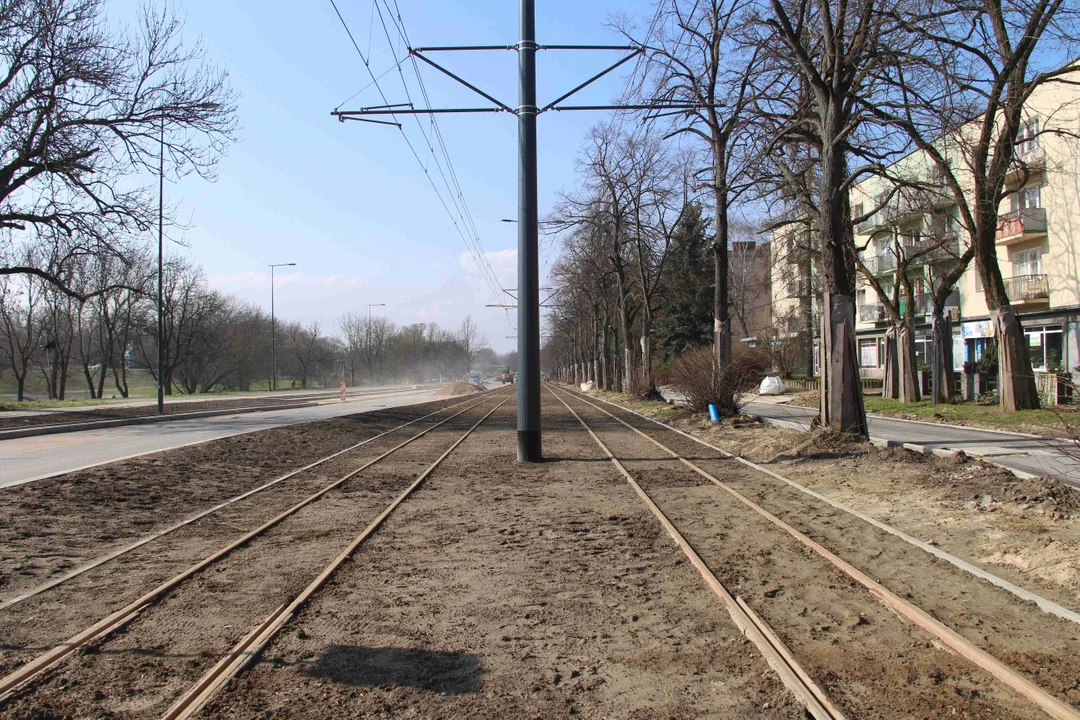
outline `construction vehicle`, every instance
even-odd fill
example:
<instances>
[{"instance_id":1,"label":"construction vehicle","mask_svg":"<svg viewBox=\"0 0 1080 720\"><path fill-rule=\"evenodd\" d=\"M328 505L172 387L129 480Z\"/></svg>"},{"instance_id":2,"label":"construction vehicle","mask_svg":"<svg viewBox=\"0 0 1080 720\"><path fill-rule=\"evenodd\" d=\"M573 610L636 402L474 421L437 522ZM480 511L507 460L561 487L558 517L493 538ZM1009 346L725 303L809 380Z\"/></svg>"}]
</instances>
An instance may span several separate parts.
<instances>
[{"instance_id":1,"label":"construction vehicle","mask_svg":"<svg viewBox=\"0 0 1080 720\"><path fill-rule=\"evenodd\" d=\"M514 375L509 368L507 368L500 372L498 376L499 381L503 384L512 383L514 382Z\"/></svg>"}]
</instances>

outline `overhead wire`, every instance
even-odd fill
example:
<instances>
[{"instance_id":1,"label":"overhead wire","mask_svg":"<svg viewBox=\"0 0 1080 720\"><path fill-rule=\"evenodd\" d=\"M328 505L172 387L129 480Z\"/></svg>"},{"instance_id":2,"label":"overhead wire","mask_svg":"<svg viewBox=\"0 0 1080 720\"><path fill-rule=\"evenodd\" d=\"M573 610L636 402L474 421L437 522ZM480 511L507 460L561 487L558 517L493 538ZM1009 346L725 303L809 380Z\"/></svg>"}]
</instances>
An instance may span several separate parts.
<instances>
[{"instance_id":1,"label":"overhead wire","mask_svg":"<svg viewBox=\"0 0 1080 720\"><path fill-rule=\"evenodd\" d=\"M432 125L441 151L448 167L452 181L447 178L447 172L435 154L435 148L417 115L413 115L430 155L434 161L450 198L449 204L436 183L427 165L404 129L396 114L390 113L411 152L424 171L425 176L477 265L481 274L496 298L501 298L501 286L488 260L463 194L440 131L432 116ZM397 68L411 105L412 101L403 75L400 71L404 58L380 76L376 76L370 66L370 54L365 56L335 0L329 0L345 32L371 78L371 83L363 89L375 86L384 104L391 104L379 81L389 71ZM378 14L392 53L394 46L377 0L373 0L374 14ZM399 12L396 20L390 16L407 48L408 43ZM422 94L430 110L430 103L425 89ZM414 72L419 72L414 57L413 62ZM451 211L451 204L456 212Z\"/></svg>"},{"instance_id":2,"label":"overhead wire","mask_svg":"<svg viewBox=\"0 0 1080 720\"><path fill-rule=\"evenodd\" d=\"M501 302L504 290L488 260L488 256L463 193L456 171L450 158L443 134L433 114L430 118L432 132L445 159L446 167L445 173L435 154L435 149L417 117L417 124L423 134L438 168L449 189L452 181L453 187L451 192L456 198L455 204L460 210L462 219L466 224L476 252L474 256L483 260L481 271L488 280L490 286L497 298L497 302ZM400 39L406 48L412 47L397 1L394 0L394 10L391 10L387 0L381 1ZM414 72L425 108L430 109L432 105L418 64L415 57L410 55ZM378 5L379 0L373 0L389 44L393 44L381 9ZM407 82L399 69L399 73L408 101L412 104L412 99ZM506 310L507 322L510 323L509 311ZM447 181L446 172L450 177Z\"/></svg>"}]
</instances>

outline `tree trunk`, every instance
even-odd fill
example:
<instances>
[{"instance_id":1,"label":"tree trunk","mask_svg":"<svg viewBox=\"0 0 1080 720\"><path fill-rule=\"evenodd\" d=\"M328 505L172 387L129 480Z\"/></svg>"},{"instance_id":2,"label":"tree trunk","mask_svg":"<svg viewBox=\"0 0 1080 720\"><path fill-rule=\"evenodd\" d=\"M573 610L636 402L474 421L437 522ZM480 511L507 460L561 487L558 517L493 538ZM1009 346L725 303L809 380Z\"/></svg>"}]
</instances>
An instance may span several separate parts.
<instances>
[{"instance_id":1,"label":"tree trunk","mask_svg":"<svg viewBox=\"0 0 1080 720\"><path fill-rule=\"evenodd\" d=\"M826 291L823 306L823 324L822 337L823 357L821 379L821 424L837 431L855 433L866 437L868 433L856 352L854 325L854 302L849 295L834 295Z\"/></svg>"},{"instance_id":2,"label":"tree trunk","mask_svg":"<svg viewBox=\"0 0 1080 720\"><path fill-rule=\"evenodd\" d=\"M909 319L905 318L898 327L897 337L900 402L904 403L917 402L921 399L921 395L918 380L918 372L914 349L914 334L911 328Z\"/></svg>"},{"instance_id":3,"label":"tree trunk","mask_svg":"<svg viewBox=\"0 0 1080 720\"><path fill-rule=\"evenodd\" d=\"M714 356L718 368L723 369L731 362L731 330L729 300L729 283L728 222L727 191L720 185L726 177L723 160L726 149L723 144L714 139L713 147L714 175L715 235L713 244L714 274L714 305L713 309L714 325Z\"/></svg>"},{"instance_id":4,"label":"tree trunk","mask_svg":"<svg viewBox=\"0 0 1080 720\"><path fill-rule=\"evenodd\" d=\"M951 322L944 314L943 309L935 303L932 313L932 393L931 400L933 404L951 404L954 399L955 380L953 367L954 363Z\"/></svg>"},{"instance_id":5,"label":"tree trunk","mask_svg":"<svg viewBox=\"0 0 1080 720\"><path fill-rule=\"evenodd\" d=\"M897 347L898 328L894 326L887 329L884 339L883 380L882 397L886 399L898 399L900 395L899 386L899 365Z\"/></svg>"},{"instance_id":6,"label":"tree trunk","mask_svg":"<svg viewBox=\"0 0 1080 720\"><path fill-rule=\"evenodd\" d=\"M83 370L85 378L87 382L89 394L91 399L97 398L95 385L93 376L87 363L83 362L81 366Z\"/></svg>"},{"instance_id":7,"label":"tree trunk","mask_svg":"<svg viewBox=\"0 0 1080 720\"><path fill-rule=\"evenodd\" d=\"M1031 365L1026 339L1019 321L1008 304L990 312L997 340L999 381L998 388L1001 409L1012 411L1023 409L1038 409L1040 405Z\"/></svg>"},{"instance_id":8,"label":"tree trunk","mask_svg":"<svg viewBox=\"0 0 1080 720\"><path fill-rule=\"evenodd\" d=\"M17 378L17 400L20 402L24 401L25 395L25 374Z\"/></svg>"}]
</instances>

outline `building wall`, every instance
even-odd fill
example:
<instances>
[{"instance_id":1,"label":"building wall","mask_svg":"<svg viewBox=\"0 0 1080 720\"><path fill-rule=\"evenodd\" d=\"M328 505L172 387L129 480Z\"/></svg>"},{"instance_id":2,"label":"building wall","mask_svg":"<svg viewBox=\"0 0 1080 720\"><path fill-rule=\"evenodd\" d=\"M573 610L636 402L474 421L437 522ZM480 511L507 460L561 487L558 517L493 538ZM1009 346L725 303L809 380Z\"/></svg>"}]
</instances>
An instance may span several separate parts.
<instances>
[{"instance_id":1,"label":"building wall","mask_svg":"<svg viewBox=\"0 0 1080 720\"><path fill-rule=\"evenodd\" d=\"M1010 191L1038 187L1038 212L1046 215L1046 234L1030 234L1029 239L996 245L1001 272L1011 290L1013 305L1030 337L1033 351L1037 356L1049 336L1056 344L1059 329L1061 362L1073 373L1080 364L1080 334L1076 326L1076 313L1080 305L1080 140L1052 131L1057 129L1069 134L1080 131L1080 86L1056 85L1042 88L1030 101L1028 120L1037 119L1040 131L1031 154L1031 173L1013 172L1008 185ZM988 308L973 261L957 283L960 320L956 328L956 362L959 367L966 357L976 359L987 341ZM859 289L868 307L856 325L862 339L867 340L865 358L873 360L872 340L884 334L885 324L871 319L872 307L880 301L873 287L860 277ZM882 180L872 177L852 189L853 215L880 205L880 196L889 186ZM915 152L897 162L891 169L896 174L923 180L932 177L932 164L923 152ZM891 221L889 228L871 233L856 231L856 243L867 246L863 258L871 258L879 245L873 241L881 235L894 239L896 231L916 221L911 217ZM963 168L962 152L944 142L940 146L955 168ZM928 315L917 317L916 336L919 343L929 339ZM1006 197L999 210L1002 218L1013 211L1013 198ZM1031 259L1030 251L1040 252L1039 266L1014 262ZM954 205L941 204L935 212L959 215ZM968 239L957 223L960 251L967 247ZM929 278L925 270L911 271L909 277L923 274L927 289ZM929 214L925 214L921 223L925 229L930 228ZM970 183L970 175L959 174L961 184ZM866 367L863 374L874 374L876 368ZM1025 301L1024 294L1037 296Z\"/></svg>"}]
</instances>

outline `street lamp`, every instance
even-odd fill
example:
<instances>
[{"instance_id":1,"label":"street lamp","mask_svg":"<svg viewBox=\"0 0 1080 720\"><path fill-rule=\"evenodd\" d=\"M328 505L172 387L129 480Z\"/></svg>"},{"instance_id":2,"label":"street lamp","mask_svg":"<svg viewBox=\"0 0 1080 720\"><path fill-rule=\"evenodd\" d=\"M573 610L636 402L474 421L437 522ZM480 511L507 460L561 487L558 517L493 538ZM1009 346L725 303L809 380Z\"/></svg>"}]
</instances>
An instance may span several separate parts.
<instances>
[{"instance_id":1,"label":"street lamp","mask_svg":"<svg viewBox=\"0 0 1080 720\"><path fill-rule=\"evenodd\" d=\"M160 124L159 171L158 263L157 284L157 326L158 331L157 354L157 411L159 415L164 414L164 388L163 373L165 344L164 339L163 296L163 215L164 181L165 125L165 117L163 113ZM219 108L221 104L213 102L207 102L196 105L197 109L210 110Z\"/></svg>"},{"instance_id":2,"label":"street lamp","mask_svg":"<svg viewBox=\"0 0 1080 720\"><path fill-rule=\"evenodd\" d=\"M366 342L368 358L369 372L369 382L373 382L372 354L370 342L372 318L372 307L386 307L385 303L378 303L376 304L368 304L369 312L369 322L367 326L367 338Z\"/></svg>"},{"instance_id":3,"label":"street lamp","mask_svg":"<svg viewBox=\"0 0 1080 720\"><path fill-rule=\"evenodd\" d=\"M291 262L289 263L269 264L271 271L271 318L272 340L272 374L271 387L272 391L276 391L276 331L274 309L274 269L277 267L284 267L295 266L296 263Z\"/></svg>"}]
</instances>

